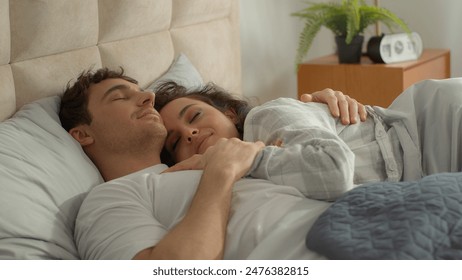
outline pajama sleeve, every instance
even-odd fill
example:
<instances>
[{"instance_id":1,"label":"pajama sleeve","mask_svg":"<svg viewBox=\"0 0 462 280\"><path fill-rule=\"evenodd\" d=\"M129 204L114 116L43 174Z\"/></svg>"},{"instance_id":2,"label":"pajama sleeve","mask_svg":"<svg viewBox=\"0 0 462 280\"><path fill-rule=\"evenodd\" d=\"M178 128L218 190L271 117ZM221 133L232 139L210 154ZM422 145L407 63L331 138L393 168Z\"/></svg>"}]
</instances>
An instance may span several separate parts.
<instances>
[{"instance_id":1,"label":"pajama sleeve","mask_svg":"<svg viewBox=\"0 0 462 280\"><path fill-rule=\"evenodd\" d=\"M354 167L354 154L345 142L337 136L337 120L332 117L325 104L309 103L302 103L294 99L286 98L281 98L252 109L247 117L244 128L244 141L263 141L267 145L257 157L249 173L251 177L269 180L277 184L294 186L302 192L308 198L331 201L335 199L353 187ZM279 142L280 146L273 146Z\"/></svg>"}]
</instances>

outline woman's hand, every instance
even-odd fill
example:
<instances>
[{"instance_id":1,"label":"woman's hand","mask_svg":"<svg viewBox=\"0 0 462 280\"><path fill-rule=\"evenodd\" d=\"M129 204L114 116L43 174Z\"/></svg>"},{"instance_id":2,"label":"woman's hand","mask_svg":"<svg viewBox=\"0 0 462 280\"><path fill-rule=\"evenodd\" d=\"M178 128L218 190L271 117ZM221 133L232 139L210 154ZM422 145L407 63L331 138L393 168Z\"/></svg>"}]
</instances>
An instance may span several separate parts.
<instances>
[{"instance_id":1,"label":"woman's hand","mask_svg":"<svg viewBox=\"0 0 462 280\"><path fill-rule=\"evenodd\" d=\"M346 125L351 123L352 124L356 123L358 119L358 115L361 121L365 121L367 117L367 113L364 105L358 102L354 99L344 94L340 91L336 91L329 88L319 91L314 92L310 94L305 94L301 95L300 100L305 103L310 102L314 102L323 103L327 104L331 112L334 117L340 117L342 123Z\"/></svg>"},{"instance_id":2,"label":"woman's hand","mask_svg":"<svg viewBox=\"0 0 462 280\"><path fill-rule=\"evenodd\" d=\"M177 163L174 165L163 171L162 173L172 172L184 170L198 170L203 169L203 164L202 159L203 155L201 154L196 154L191 157L187 159Z\"/></svg>"},{"instance_id":3,"label":"woman's hand","mask_svg":"<svg viewBox=\"0 0 462 280\"><path fill-rule=\"evenodd\" d=\"M204 169L216 170L216 172L221 172L226 171L237 180L244 176L250 169L256 156L265 145L262 141L252 142L246 142L236 138L227 139L223 138L218 140L216 144L207 149L204 154L200 155L197 154L165 170L164 172L170 172L184 170L195 170Z\"/></svg>"}]
</instances>

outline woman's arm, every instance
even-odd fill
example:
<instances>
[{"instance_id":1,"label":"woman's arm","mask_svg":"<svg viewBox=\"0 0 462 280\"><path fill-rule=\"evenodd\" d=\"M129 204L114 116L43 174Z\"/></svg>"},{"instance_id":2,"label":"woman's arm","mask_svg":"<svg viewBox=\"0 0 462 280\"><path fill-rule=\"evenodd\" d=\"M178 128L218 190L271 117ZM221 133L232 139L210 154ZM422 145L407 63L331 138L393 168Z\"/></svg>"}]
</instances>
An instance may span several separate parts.
<instances>
[{"instance_id":1,"label":"woman's arm","mask_svg":"<svg viewBox=\"0 0 462 280\"><path fill-rule=\"evenodd\" d=\"M281 146L267 146L259 155L254 163L250 173L252 177L270 180L276 184L296 186L307 197L323 200L334 200L346 191L353 187L354 167L354 154L342 139L338 137L336 129L337 122L331 117L326 105L314 104L304 104L293 99L283 98L265 104L252 110L246 120L244 130L244 140L249 141L261 140L269 145L279 142Z\"/></svg>"}]
</instances>

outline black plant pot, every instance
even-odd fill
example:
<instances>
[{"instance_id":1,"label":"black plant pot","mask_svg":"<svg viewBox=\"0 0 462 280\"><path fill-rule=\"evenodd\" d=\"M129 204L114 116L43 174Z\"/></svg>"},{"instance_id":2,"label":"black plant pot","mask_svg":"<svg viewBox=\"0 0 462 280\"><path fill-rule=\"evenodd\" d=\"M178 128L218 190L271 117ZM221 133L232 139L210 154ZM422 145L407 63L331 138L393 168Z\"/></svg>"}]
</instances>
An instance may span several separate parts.
<instances>
[{"instance_id":1,"label":"black plant pot","mask_svg":"<svg viewBox=\"0 0 462 280\"><path fill-rule=\"evenodd\" d=\"M360 63L362 52L362 47L364 39L364 36L356 35L352 40L350 44L346 44L345 40L346 36L336 36L335 39L337 46L338 53L339 63L348 63L352 64L356 63Z\"/></svg>"}]
</instances>

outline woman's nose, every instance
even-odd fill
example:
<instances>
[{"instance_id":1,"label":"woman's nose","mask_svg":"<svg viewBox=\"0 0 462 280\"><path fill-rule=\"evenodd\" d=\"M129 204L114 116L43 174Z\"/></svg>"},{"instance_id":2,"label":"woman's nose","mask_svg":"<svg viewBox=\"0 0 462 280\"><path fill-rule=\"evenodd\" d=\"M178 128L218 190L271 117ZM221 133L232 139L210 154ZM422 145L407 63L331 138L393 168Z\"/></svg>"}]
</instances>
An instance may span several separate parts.
<instances>
[{"instance_id":1,"label":"woman's nose","mask_svg":"<svg viewBox=\"0 0 462 280\"><path fill-rule=\"evenodd\" d=\"M194 137L197 136L198 132L198 130L196 129L191 129L186 139L188 139L186 140L190 143L192 142Z\"/></svg>"}]
</instances>

